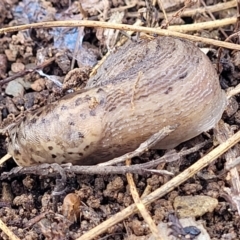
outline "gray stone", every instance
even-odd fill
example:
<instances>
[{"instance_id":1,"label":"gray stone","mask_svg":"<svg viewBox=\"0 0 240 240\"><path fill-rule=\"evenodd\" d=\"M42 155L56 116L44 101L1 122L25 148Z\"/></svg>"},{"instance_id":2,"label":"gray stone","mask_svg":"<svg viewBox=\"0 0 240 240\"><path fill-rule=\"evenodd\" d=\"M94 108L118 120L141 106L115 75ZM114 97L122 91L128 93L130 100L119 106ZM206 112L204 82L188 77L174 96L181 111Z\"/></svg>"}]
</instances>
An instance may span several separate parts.
<instances>
[{"instance_id":1,"label":"gray stone","mask_svg":"<svg viewBox=\"0 0 240 240\"><path fill-rule=\"evenodd\" d=\"M24 88L18 81L14 80L10 82L9 82L5 90L5 93L8 95L14 96L15 97L20 96L21 98L24 94Z\"/></svg>"}]
</instances>

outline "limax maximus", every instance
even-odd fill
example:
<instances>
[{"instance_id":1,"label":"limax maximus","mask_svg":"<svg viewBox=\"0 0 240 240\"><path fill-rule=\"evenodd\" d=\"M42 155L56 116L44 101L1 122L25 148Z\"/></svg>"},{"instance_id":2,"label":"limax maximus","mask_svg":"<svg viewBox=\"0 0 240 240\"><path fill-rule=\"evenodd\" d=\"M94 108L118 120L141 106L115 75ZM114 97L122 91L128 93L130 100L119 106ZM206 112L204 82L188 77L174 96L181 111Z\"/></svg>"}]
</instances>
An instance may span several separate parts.
<instances>
[{"instance_id":1,"label":"limax maximus","mask_svg":"<svg viewBox=\"0 0 240 240\"><path fill-rule=\"evenodd\" d=\"M34 112L27 113L23 119L9 129L7 145L8 153L12 155L17 164L21 166L26 166L43 163L64 163L69 162L80 165L90 165L106 161L136 149L141 143L166 126L178 124L176 130L157 144L155 148L162 149L169 149L210 129L219 121L226 105L226 97L219 84L217 73L208 58L192 43L185 40L169 37L158 37L153 40L141 40L137 42L129 41L110 55L99 69L96 75L90 78L84 90L70 94L55 102L39 109Z\"/></svg>"}]
</instances>

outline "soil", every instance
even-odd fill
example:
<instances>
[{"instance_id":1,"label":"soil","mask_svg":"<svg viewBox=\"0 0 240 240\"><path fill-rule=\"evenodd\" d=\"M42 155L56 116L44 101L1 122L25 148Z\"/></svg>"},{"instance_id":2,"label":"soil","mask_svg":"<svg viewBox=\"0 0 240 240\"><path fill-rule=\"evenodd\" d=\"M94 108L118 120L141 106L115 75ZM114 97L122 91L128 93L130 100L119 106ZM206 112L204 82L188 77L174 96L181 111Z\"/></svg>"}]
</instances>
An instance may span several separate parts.
<instances>
[{"instance_id":1,"label":"soil","mask_svg":"<svg viewBox=\"0 0 240 240\"><path fill-rule=\"evenodd\" d=\"M65 28L49 29L33 29L0 35L0 80L1 88L0 103L1 123L3 128L24 111L31 111L56 100L66 94L68 89L82 88L87 80L90 71L105 54L108 48L113 49L116 41L114 33L94 28L81 28L77 29ZM56 197L52 195L58 182L56 177L36 175L32 173L6 179L1 181L0 218L13 232L20 239L34 240L39 239L76 239L105 220L134 203L126 177L122 175L82 175L67 174L67 182L65 191ZM195 220L201 220L211 239L240 239L240 219L238 211L231 198L223 189L231 187L231 180L228 172L223 173L226 160L223 156L170 193L150 204L147 208L155 223L169 222L169 216L174 213L178 219L178 213L174 206L175 198L181 196L208 196L217 200L217 204L213 209L196 216ZM95 0L90 1L86 0L81 1L84 11L80 10L79 1L55 0L24 1L12 0L0 0L0 28L16 25L55 20L83 19L87 14L88 19L95 20L108 21L110 17L116 8L120 10L119 16L115 16L119 23L133 24L139 16L138 11L146 6L146 1L139 1L111 0L107 1ZM110 228L104 233L94 239L148 239L151 234L150 230L140 214L134 214ZM194 163L213 148L216 144L214 132L210 131L176 147L177 152L185 148L190 148L205 140L211 140L202 149L191 153L177 161L170 163L160 164L156 169L169 171L176 175ZM235 86L239 83L240 61L239 52L225 49L221 52L219 76L221 85L224 90ZM147 189L151 192L168 182L171 177L166 175L149 174L133 176L140 197ZM232 99L223 116L223 120L237 130L240 124L239 95ZM231 25L221 29L200 30L191 34L225 41L222 31L228 36L236 31L235 26ZM208 13L201 14L196 13L189 17L174 18L172 23L185 24L208 21L212 20ZM141 157L134 158L132 163L141 163L163 155L165 151L150 151ZM184 6L184 1L175 1L165 0L163 5L167 12L176 11ZM212 13L217 20L238 15L236 7L229 9ZM208 56L216 67L218 62L216 47L198 44L199 47L209 48ZM9 160L1 166L0 173L7 172L17 166L13 160ZM82 51L74 55L74 50L77 39L83 39ZM6 154L5 136L3 134L0 139L1 146L0 151L1 157ZM53 57L56 57L42 68L42 72L30 71ZM213 0L206 0L206 5L213 5L225 1ZM160 25L164 23L159 13L155 23ZM0 230L0 239L9 239L4 232ZM132 7L122 10L124 6L129 6L129 2L136 3ZM72 71L71 66L73 58L76 60ZM158 3L155 10L160 13ZM231 40L238 43L238 38ZM178 239L188 239L183 236ZM8 77L14 78L11 82ZM193 8L199 5L193 4ZM146 20L142 14L142 20Z\"/></svg>"}]
</instances>

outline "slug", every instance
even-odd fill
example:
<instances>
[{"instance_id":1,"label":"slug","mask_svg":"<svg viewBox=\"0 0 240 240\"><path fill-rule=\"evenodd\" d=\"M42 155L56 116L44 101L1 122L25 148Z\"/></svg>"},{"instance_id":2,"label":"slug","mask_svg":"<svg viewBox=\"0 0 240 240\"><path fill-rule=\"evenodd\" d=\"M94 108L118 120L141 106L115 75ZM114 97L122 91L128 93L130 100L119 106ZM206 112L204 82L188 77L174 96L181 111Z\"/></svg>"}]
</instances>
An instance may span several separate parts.
<instances>
[{"instance_id":1,"label":"slug","mask_svg":"<svg viewBox=\"0 0 240 240\"><path fill-rule=\"evenodd\" d=\"M214 127L221 117L226 104L226 97L219 84L217 73L208 58L192 43L185 40L169 37L158 37L153 40L141 40L137 42L130 41L109 56L99 69L96 75L90 78L84 90L66 96L58 101L27 114L21 121L9 128L7 145L8 153L12 155L17 164L21 166L28 166L43 163L64 163L69 162L80 165L90 165L100 163L134 150L144 141L164 127L177 124L177 129L158 143L155 148L162 149L169 149Z\"/></svg>"}]
</instances>

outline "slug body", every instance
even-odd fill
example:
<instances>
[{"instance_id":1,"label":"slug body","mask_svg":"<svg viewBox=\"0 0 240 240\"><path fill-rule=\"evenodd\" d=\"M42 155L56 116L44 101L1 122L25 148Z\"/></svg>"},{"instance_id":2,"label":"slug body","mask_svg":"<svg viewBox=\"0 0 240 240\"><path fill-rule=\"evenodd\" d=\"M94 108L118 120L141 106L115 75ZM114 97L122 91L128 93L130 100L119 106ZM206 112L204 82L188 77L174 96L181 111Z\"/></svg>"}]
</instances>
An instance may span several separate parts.
<instances>
[{"instance_id":1,"label":"slug body","mask_svg":"<svg viewBox=\"0 0 240 240\"><path fill-rule=\"evenodd\" d=\"M107 58L94 77L90 79L84 91L73 93L52 104L46 106L32 113L28 113L21 121L9 130L8 152L12 155L18 165L25 166L41 163L58 163L69 162L80 165L90 165L109 160L113 158L134 150L144 141L164 127L170 125L178 125L177 129L157 144L156 148L163 149L173 148L182 142L194 137L201 133L210 129L219 121L224 110L226 102L226 96L219 86L218 77L214 68L206 56L190 42L170 37L159 37L151 41L143 40L138 43L130 41Z\"/></svg>"}]
</instances>

